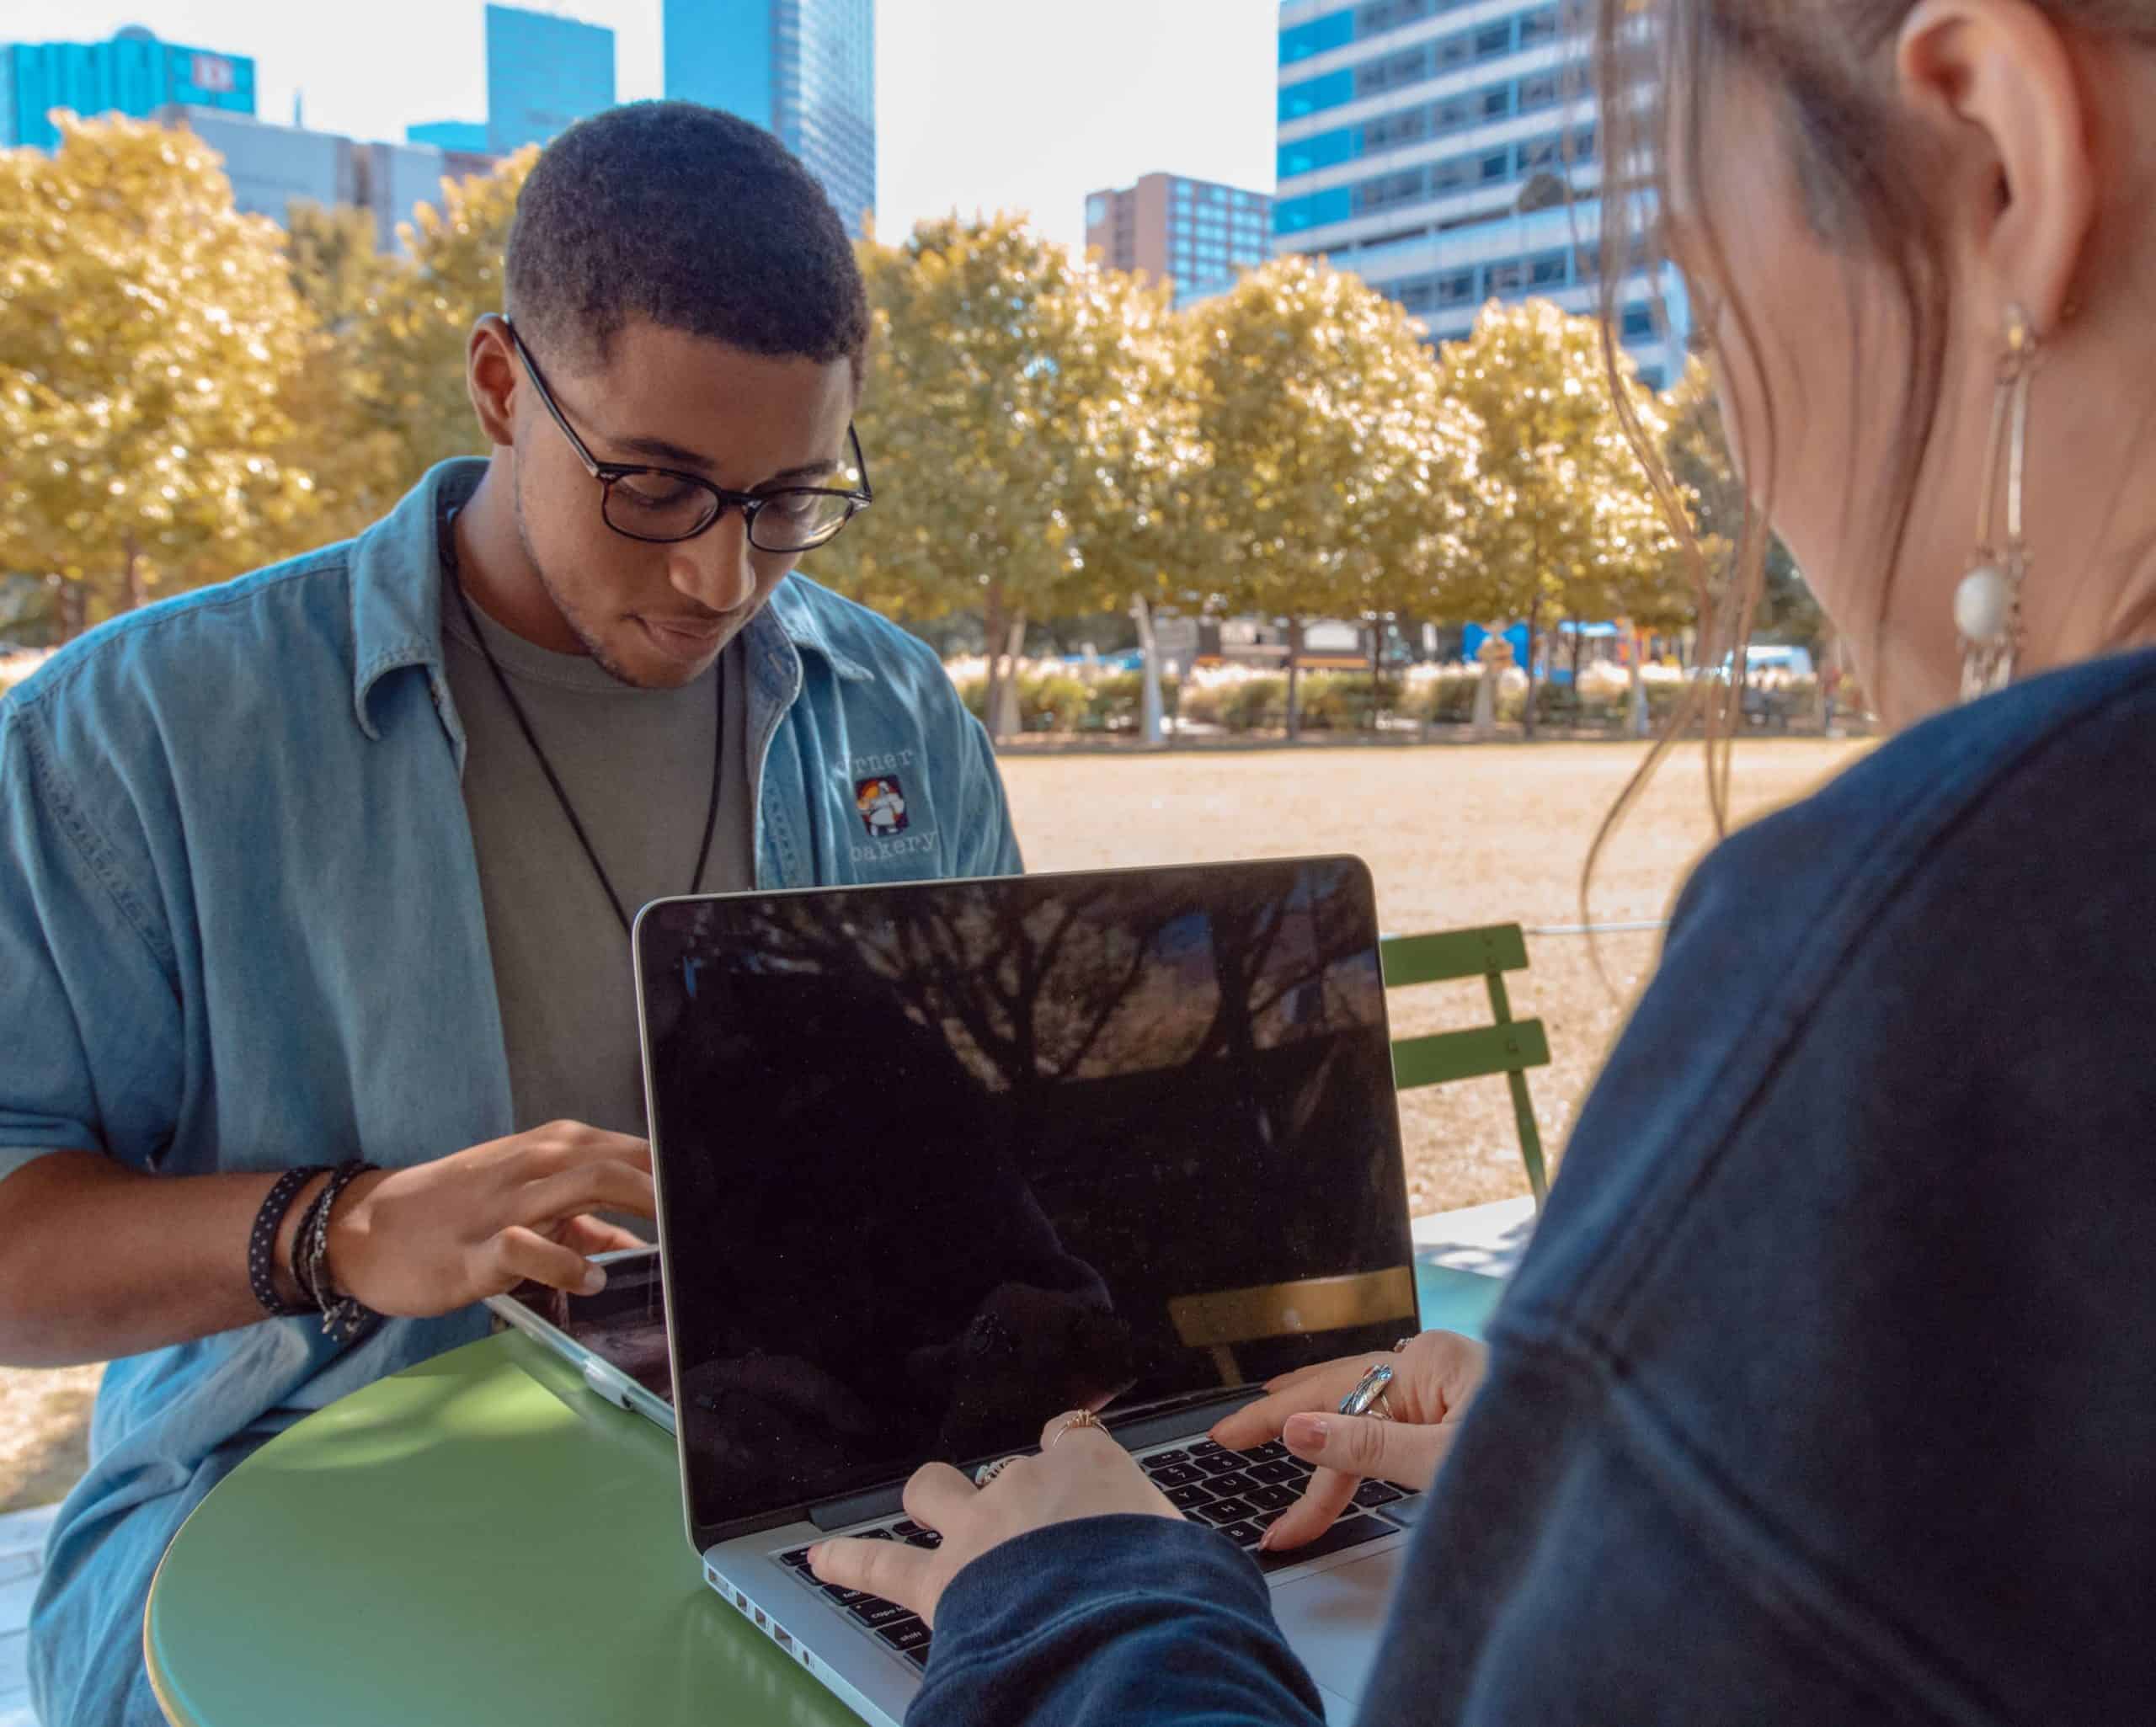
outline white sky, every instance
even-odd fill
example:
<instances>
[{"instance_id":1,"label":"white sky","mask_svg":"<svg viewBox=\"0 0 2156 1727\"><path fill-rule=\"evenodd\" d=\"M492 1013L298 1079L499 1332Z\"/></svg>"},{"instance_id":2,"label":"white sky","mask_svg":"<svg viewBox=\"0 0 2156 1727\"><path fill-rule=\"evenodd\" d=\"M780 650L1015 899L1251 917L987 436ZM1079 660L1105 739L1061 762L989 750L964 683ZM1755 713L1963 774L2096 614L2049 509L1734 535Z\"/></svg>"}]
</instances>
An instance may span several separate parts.
<instances>
[{"instance_id":1,"label":"white sky","mask_svg":"<svg viewBox=\"0 0 2156 1727\"><path fill-rule=\"evenodd\" d=\"M1156 169L1273 189L1278 10L1273 0L878 0L878 225L886 237L905 232L917 218L948 211L1026 210L1052 238L1082 241L1084 195ZM289 122L295 91L304 92L306 124L367 139L401 139L407 123L485 115L482 0L0 0L0 40L99 40L135 22L174 42L254 56L260 117ZM624 100L661 94L659 0L543 0L535 9L563 13L616 29L617 93Z\"/></svg>"}]
</instances>

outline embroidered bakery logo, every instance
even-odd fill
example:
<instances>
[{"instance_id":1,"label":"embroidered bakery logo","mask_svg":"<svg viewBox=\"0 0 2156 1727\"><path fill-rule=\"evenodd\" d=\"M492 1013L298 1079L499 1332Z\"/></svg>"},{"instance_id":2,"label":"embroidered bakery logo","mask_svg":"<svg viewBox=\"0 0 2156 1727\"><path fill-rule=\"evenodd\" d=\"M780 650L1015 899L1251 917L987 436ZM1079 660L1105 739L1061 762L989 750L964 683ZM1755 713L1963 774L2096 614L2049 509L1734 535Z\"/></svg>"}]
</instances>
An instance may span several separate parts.
<instances>
[{"instance_id":1,"label":"embroidered bakery logo","mask_svg":"<svg viewBox=\"0 0 2156 1727\"><path fill-rule=\"evenodd\" d=\"M906 801L901 781L894 775L887 774L859 780L855 786L856 805L867 834L872 839L888 840L905 833L910 824Z\"/></svg>"}]
</instances>

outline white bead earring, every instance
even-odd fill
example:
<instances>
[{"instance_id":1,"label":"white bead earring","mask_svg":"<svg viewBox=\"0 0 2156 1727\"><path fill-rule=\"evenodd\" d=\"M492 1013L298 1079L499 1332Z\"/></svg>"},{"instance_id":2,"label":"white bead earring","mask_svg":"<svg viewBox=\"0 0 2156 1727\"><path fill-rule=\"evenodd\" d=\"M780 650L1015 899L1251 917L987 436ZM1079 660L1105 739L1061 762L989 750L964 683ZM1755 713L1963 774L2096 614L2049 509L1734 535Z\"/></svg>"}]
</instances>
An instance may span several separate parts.
<instances>
[{"instance_id":1,"label":"white bead earring","mask_svg":"<svg viewBox=\"0 0 2156 1727\"><path fill-rule=\"evenodd\" d=\"M1962 701L1970 701L2005 688L2014 678L2021 633L2020 593L2030 566L2025 536L2024 504L2031 385L2041 352L2037 338L2024 311L2010 308L1990 430L1972 567L1957 588L1952 610L1963 649ZM2003 541L1995 532L2002 462L2004 467L2005 531Z\"/></svg>"}]
</instances>

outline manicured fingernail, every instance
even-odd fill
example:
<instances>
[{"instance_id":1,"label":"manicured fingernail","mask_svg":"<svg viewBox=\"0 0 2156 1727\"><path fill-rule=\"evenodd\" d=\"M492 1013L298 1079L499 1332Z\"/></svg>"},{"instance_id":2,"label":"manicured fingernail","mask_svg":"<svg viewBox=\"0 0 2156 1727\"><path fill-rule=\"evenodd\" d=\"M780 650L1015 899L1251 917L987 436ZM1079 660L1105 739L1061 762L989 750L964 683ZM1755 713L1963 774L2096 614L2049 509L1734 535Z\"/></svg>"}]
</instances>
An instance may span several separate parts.
<instances>
[{"instance_id":1,"label":"manicured fingernail","mask_svg":"<svg viewBox=\"0 0 2156 1727\"><path fill-rule=\"evenodd\" d=\"M1329 1425L1321 1416L1300 1415L1290 1418L1283 1437L1290 1446L1314 1449L1323 1447L1329 1436Z\"/></svg>"},{"instance_id":2,"label":"manicured fingernail","mask_svg":"<svg viewBox=\"0 0 2156 1727\"><path fill-rule=\"evenodd\" d=\"M581 1289L585 1295L595 1295L606 1287L607 1276L605 1269L595 1264L588 1266L582 1282Z\"/></svg>"}]
</instances>

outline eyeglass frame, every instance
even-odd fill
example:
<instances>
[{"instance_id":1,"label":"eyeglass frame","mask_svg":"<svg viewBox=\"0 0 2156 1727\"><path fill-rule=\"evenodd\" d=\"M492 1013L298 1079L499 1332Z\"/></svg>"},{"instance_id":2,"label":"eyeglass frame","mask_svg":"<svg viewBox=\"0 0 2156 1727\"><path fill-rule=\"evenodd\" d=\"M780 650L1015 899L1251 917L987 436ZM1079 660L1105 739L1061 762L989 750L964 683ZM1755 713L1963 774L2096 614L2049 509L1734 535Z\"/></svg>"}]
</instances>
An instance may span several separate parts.
<instances>
[{"instance_id":1,"label":"eyeglass frame","mask_svg":"<svg viewBox=\"0 0 2156 1727\"><path fill-rule=\"evenodd\" d=\"M874 498L857 430L850 418L847 430L855 466L861 480L860 489L791 486L761 493L736 492L719 486L702 476L659 466L600 462L566 418L523 338L505 313L499 317L514 351L530 376L539 400L588 472L602 485L601 518L610 530L622 537L647 544L680 544L697 538L719 525L730 508L740 511L749 542L758 550L776 555L806 552L830 544ZM708 520L687 534L665 536L644 536L622 528L612 521L606 508L615 484L626 478L645 475L663 477L693 486L716 498L717 505ZM807 546L776 548L762 546L755 537L755 520L763 507L779 498L804 493L844 498L848 510L827 536Z\"/></svg>"}]
</instances>

